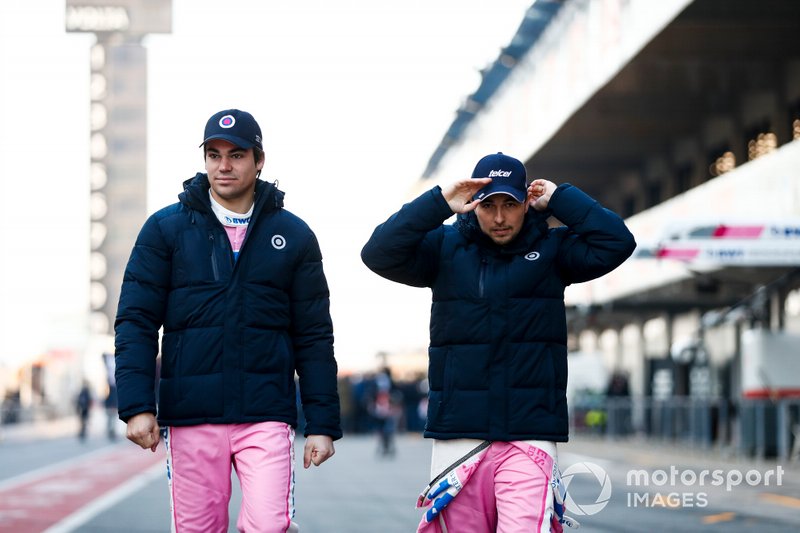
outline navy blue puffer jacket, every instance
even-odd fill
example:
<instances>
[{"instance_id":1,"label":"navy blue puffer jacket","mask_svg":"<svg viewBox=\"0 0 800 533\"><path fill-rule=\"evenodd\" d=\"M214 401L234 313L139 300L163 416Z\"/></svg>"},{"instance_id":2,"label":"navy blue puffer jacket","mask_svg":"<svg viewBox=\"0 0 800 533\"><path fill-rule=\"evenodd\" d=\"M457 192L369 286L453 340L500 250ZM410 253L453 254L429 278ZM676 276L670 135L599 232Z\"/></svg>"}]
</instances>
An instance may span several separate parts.
<instances>
[{"instance_id":1,"label":"navy blue puffer jacket","mask_svg":"<svg viewBox=\"0 0 800 533\"><path fill-rule=\"evenodd\" d=\"M201 173L186 181L178 202L151 215L140 232L125 271L116 321L116 375L121 420L142 412L157 412L154 385L159 328L163 327L157 416L161 425L180 426L208 423L242 423L276 420L297 426L295 371L299 376L300 392L307 424L304 433L341 437L328 286L323 271L321 253L314 234L303 221L283 208L283 193L267 182L257 180L254 210L240 254L235 262L225 230L211 210L207 175Z\"/></svg>"},{"instance_id":2,"label":"navy blue puffer jacket","mask_svg":"<svg viewBox=\"0 0 800 533\"><path fill-rule=\"evenodd\" d=\"M568 419L566 398L567 370L567 333L563 290L570 284L594 279L616 268L634 251L635 241L622 219L573 186L562 183L552 195L546 214L529 209L519 236L501 248L480 230L474 211L460 216L454 225L442 225L453 214L437 186L404 207L376 229L361 253L366 266L385 278L409 285L431 287L433 300L430 323L429 370L429 401L425 436L438 439L470 438L506 441L535 439L562 442L568 440ZM566 226L549 229L546 220L551 214Z\"/></svg>"}]
</instances>

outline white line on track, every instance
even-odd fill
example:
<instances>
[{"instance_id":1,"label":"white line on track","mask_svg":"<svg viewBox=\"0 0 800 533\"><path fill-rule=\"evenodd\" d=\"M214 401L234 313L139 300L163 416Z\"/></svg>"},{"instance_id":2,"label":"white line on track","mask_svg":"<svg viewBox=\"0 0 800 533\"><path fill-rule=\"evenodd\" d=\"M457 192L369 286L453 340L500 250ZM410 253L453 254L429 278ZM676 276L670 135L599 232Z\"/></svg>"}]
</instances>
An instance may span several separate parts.
<instances>
[{"instance_id":1,"label":"white line on track","mask_svg":"<svg viewBox=\"0 0 800 533\"><path fill-rule=\"evenodd\" d=\"M166 476L164 464L159 463L146 470L141 474L124 483L101 497L94 500L88 504L47 529L42 533L69 533L75 531L90 520L136 491L141 489L154 479L160 476Z\"/></svg>"}]
</instances>

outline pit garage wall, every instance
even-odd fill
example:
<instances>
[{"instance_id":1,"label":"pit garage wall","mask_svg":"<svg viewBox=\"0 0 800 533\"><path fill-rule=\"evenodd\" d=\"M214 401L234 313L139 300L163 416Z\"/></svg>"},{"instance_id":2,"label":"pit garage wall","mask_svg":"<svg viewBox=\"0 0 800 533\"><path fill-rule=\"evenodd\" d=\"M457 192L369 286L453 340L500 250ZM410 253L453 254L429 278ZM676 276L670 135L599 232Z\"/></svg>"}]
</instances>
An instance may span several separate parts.
<instances>
[{"instance_id":1,"label":"pit garage wall","mask_svg":"<svg viewBox=\"0 0 800 533\"><path fill-rule=\"evenodd\" d=\"M674 224L694 220L761 220L765 223L800 219L800 141L794 141L769 154L752 161L626 220L641 249L657 243ZM696 337L701 315L694 312L667 318L663 317L643 324L630 324L618 332L608 332L607 342L598 350L604 353L607 369L620 368L630 374L633 394L645 394L645 359L658 359L671 352L670 340L679 343ZM713 272L716 268L707 265L699 268L676 260L632 257L612 273L591 282L573 285L567 289L566 299L569 305L601 304L629 295L670 284L693 277L691 269ZM711 365L720 369L736 356L738 329L732 324L723 324L706 331L705 341ZM800 313L786 317L785 329L787 333L800 333ZM715 388L721 387L723 383L715 382ZM732 384L738 388L738 378ZM582 339L581 344L586 345L587 339ZM592 332L583 332L591 337Z\"/></svg>"},{"instance_id":2,"label":"pit garage wall","mask_svg":"<svg viewBox=\"0 0 800 533\"><path fill-rule=\"evenodd\" d=\"M800 218L800 141L793 141L770 153L630 218L626 222L636 237L639 247L644 248L656 243L673 224L697 219L750 220L776 221ZM661 359L678 344L696 338L701 318L697 311L628 325L617 331L596 332L583 331L579 343L582 349L594 349L603 354L606 369L623 369L630 377L632 393L638 395L646 393L646 359ZM690 278L699 268L675 260L632 257L612 273L591 282L573 285L567 289L566 299L569 305L601 304L630 295ZM713 368L723 368L739 351L737 338L740 331L733 323L726 323L705 331L705 342ZM800 334L800 312L787 315L784 330L786 334ZM723 385L721 378L714 377L713 389L718 393ZM739 380L746 376L740 375L731 382L738 396ZM715 272L714 266L700 267L707 272ZM743 372L736 364L734 372Z\"/></svg>"},{"instance_id":3,"label":"pit garage wall","mask_svg":"<svg viewBox=\"0 0 800 533\"><path fill-rule=\"evenodd\" d=\"M569 0L560 10L532 50L513 70L503 85L471 123L460 142L448 150L429 183L443 183L468 174L478 159L487 153L501 150L524 161L537 151L559 128L562 124L676 17L693 0Z\"/></svg>"},{"instance_id":4,"label":"pit garage wall","mask_svg":"<svg viewBox=\"0 0 800 533\"><path fill-rule=\"evenodd\" d=\"M793 141L770 153L629 218L626 223L635 236L640 249L656 245L666 234L669 228L695 220L744 221L760 221L765 224L800 218L800 141ZM612 273L592 282L572 286L568 289L567 302L572 305L608 302L614 299L689 278L692 274L687 265L677 260L644 258L634 256ZM714 271L713 266L705 266L705 271Z\"/></svg>"}]
</instances>

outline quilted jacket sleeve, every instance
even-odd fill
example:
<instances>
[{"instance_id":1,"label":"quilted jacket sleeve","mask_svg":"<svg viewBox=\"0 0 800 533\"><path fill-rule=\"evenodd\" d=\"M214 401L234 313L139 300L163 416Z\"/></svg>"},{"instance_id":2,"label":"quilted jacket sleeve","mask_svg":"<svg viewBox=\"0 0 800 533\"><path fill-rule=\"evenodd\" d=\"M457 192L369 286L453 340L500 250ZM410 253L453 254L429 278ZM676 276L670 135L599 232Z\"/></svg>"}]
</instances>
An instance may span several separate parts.
<instances>
[{"instance_id":1,"label":"quilted jacket sleeve","mask_svg":"<svg viewBox=\"0 0 800 533\"><path fill-rule=\"evenodd\" d=\"M337 366L333 350L333 329L329 309L329 290L323 270L322 257L317 239L312 233L294 276L291 292L291 332L303 410L307 422L304 435L327 435L335 439L341 438L340 409L337 388Z\"/></svg>"},{"instance_id":2,"label":"quilted jacket sleeve","mask_svg":"<svg viewBox=\"0 0 800 533\"><path fill-rule=\"evenodd\" d=\"M615 269L631 255L636 246L635 239L620 216L603 207L596 201L579 189L569 184L560 184L552 196L549 205L553 215L567 226L567 233L559 251L559 270L567 283L583 282L600 277Z\"/></svg>"},{"instance_id":3,"label":"quilted jacket sleeve","mask_svg":"<svg viewBox=\"0 0 800 533\"><path fill-rule=\"evenodd\" d=\"M152 215L142 228L133 249L124 274L115 324L115 340L116 380L118 392L118 405L119 417L124 421L137 414L144 412L156 413L155 388L156 360L158 353L158 333L163 321L170 278L171 254L165 242L156 217Z\"/></svg>"},{"instance_id":4,"label":"quilted jacket sleeve","mask_svg":"<svg viewBox=\"0 0 800 533\"><path fill-rule=\"evenodd\" d=\"M379 275L389 280L417 287L430 286L436 277L442 230L442 223L454 214L441 194L441 189L437 186L405 205L385 222L378 226L362 250L361 257L366 266Z\"/></svg>"}]
</instances>

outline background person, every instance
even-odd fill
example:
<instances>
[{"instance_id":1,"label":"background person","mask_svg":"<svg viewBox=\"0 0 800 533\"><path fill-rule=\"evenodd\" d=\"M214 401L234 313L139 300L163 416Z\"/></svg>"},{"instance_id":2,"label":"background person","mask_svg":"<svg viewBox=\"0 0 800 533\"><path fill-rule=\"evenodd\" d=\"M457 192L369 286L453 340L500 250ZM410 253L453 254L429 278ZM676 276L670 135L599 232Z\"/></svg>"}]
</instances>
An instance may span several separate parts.
<instances>
[{"instance_id":1,"label":"background person","mask_svg":"<svg viewBox=\"0 0 800 533\"><path fill-rule=\"evenodd\" d=\"M206 171L186 181L178 202L150 215L140 232L125 271L116 321L116 377L119 417L127 423L127 437L143 448L155 451L163 429L168 457L173 526L178 531L227 532L231 466L236 470L244 495L237 525L240 531L283 532L292 527L294 474L294 427L298 424L294 375L299 374L299 387L305 419L304 466L319 465L334 454L333 441L341 437L329 293L316 236L303 221L283 208L284 193L258 177L265 162L259 125L249 113L234 108L215 113L207 122L202 143ZM156 407L154 387L159 330L163 325L158 403Z\"/></svg>"},{"instance_id":2,"label":"background person","mask_svg":"<svg viewBox=\"0 0 800 533\"><path fill-rule=\"evenodd\" d=\"M447 499L439 499L424 517L419 529L486 532L549 531L554 504L549 484L556 459L556 443L568 440L567 385L567 334L564 294L567 285L597 278L616 268L634 251L635 241L621 219L574 186L537 179L528 184L524 164L499 152L480 159L470 179L463 179L443 188L437 186L406 205L376 229L362 251L362 260L371 270L392 281L432 289L429 359L429 398L425 436L433 439L432 478L465 455L473 454L455 474L467 476L449 487L457 497L440 513ZM551 228L547 222L551 215L564 224ZM459 216L454 224L443 223L454 214ZM560 531L558 520L552 526Z\"/></svg>"},{"instance_id":3,"label":"background person","mask_svg":"<svg viewBox=\"0 0 800 533\"><path fill-rule=\"evenodd\" d=\"M396 452L396 435L402 411L400 407L401 401L400 391L396 387L389 368L384 366L377 374L375 380L376 384L374 396L371 401L371 413L375 421L378 438L378 453L384 457L394 456Z\"/></svg>"},{"instance_id":4,"label":"background person","mask_svg":"<svg viewBox=\"0 0 800 533\"><path fill-rule=\"evenodd\" d=\"M79 419L79 429L78 438L82 441L86 440L88 429L88 423L91 409L92 397L88 382L84 379L76 399L76 409Z\"/></svg>"},{"instance_id":5,"label":"background person","mask_svg":"<svg viewBox=\"0 0 800 533\"><path fill-rule=\"evenodd\" d=\"M117 392L115 376L115 359L113 353L103 352L102 357L107 373L107 381L108 391L104 403L106 414L106 433L109 440L116 440L117 436L116 431L116 426L118 423L118 413L117 408L118 404L117 397Z\"/></svg>"}]
</instances>

